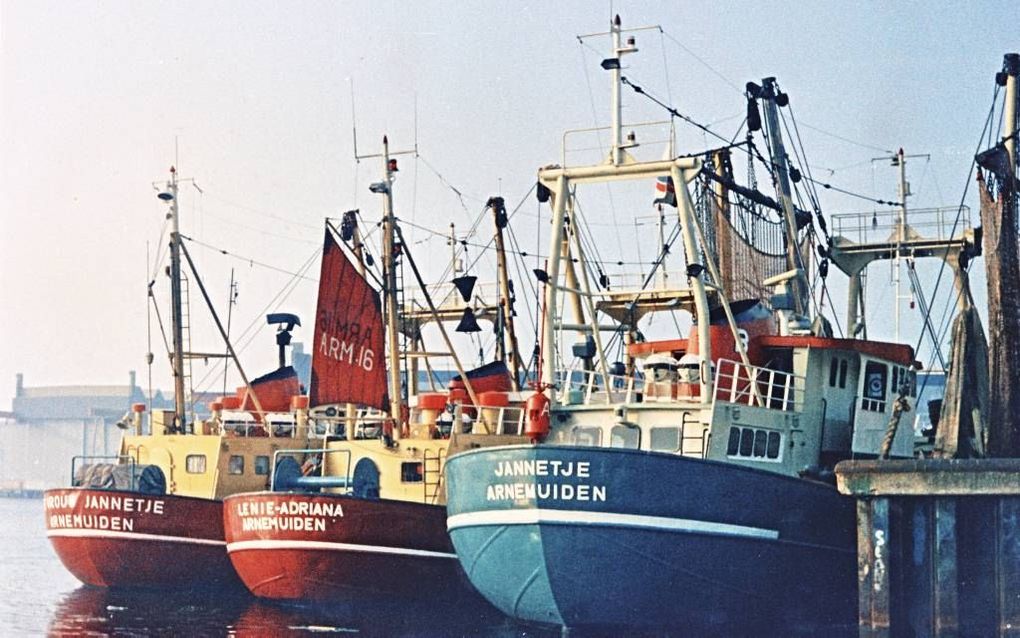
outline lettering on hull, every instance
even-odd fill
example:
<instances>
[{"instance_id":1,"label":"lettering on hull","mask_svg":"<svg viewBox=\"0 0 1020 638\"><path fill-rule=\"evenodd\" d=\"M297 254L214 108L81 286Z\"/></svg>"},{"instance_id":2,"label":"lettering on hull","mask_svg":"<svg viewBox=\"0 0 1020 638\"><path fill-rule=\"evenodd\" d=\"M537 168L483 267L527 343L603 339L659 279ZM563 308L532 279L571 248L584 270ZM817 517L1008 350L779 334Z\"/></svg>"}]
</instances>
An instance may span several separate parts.
<instances>
[{"instance_id":1,"label":"lettering on hull","mask_svg":"<svg viewBox=\"0 0 1020 638\"><path fill-rule=\"evenodd\" d=\"M97 494L86 492L66 492L47 495L44 501L48 528L52 530L69 529L121 531L129 532L134 531L136 523L142 518L149 516L164 516L165 500L125 494Z\"/></svg>"},{"instance_id":2,"label":"lettering on hull","mask_svg":"<svg viewBox=\"0 0 1020 638\"><path fill-rule=\"evenodd\" d=\"M602 484L592 484L584 480L591 478L591 461L569 461L538 459L524 459L526 460L500 461L493 467L493 476L499 479L522 477L526 478L533 477L539 480L514 482L494 482L486 486L486 501L516 501L541 499L545 500L605 502L607 498L607 487ZM540 480L545 477L583 480L579 483L565 483Z\"/></svg>"},{"instance_id":3,"label":"lettering on hull","mask_svg":"<svg viewBox=\"0 0 1020 638\"><path fill-rule=\"evenodd\" d=\"M488 501L534 499L587 501L606 502L606 486L583 484L578 485L546 483L510 483L508 484L495 484L487 486L486 497Z\"/></svg>"},{"instance_id":4,"label":"lettering on hull","mask_svg":"<svg viewBox=\"0 0 1020 638\"><path fill-rule=\"evenodd\" d=\"M327 520L334 522L344 516L342 504L329 502L298 500L270 501L261 500L255 501L244 500L235 504L234 511L240 522L240 532L283 532L292 531L323 532L327 531Z\"/></svg>"}]
</instances>

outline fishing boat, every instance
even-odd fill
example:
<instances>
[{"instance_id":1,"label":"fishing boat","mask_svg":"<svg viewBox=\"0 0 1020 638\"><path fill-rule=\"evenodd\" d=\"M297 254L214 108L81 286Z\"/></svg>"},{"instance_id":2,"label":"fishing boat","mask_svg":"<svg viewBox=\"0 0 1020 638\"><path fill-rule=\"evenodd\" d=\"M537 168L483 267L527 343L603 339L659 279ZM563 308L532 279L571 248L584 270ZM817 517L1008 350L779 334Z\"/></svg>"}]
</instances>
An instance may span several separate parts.
<instances>
[{"instance_id":1,"label":"fishing boat","mask_svg":"<svg viewBox=\"0 0 1020 638\"><path fill-rule=\"evenodd\" d=\"M269 314L269 323L278 325L279 369L249 382L238 364L245 383L235 394L210 403L211 417L203 421L188 419L185 392L189 353L185 351L182 270L182 255L195 270L181 239L178 223L178 178L174 168L161 199L169 203L172 328L173 341L170 355L175 381L175 410L155 410L145 424L146 404L137 404L119 424L125 431L117 457L79 456L71 460L71 487L47 490L44 496L46 532L58 557L72 574L87 585L124 588L240 587L227 556L223 527L222 498L232 493L262 488L268 484L271 459L276 451L308 448L313 433L308 426L306 404L295 369L286 363L286 348L299 318L288 313ZM228 356L236 362L235 352L227 339ZM193 271L193 278L205 294L201 281ZM203 358L218 356L201 352Z\"/></svg>"},{"instance_id":2,"label":"fishing boat","mask_svg":"<svg viewBox=\"0 0 1020 638\"><path fill-rule=\"evenodd\" d=\"M275 461L271 490L235 494L225 499L224 522L228 553L239 577L253 594L262 598L338 605L363 597L431 605L482 603L464 579L447 532L443 473L446 457L453 450L501 443L524 442L522 397L516 386L516 348L503 348L495 361L473 370L464 370L442 321L458 318L476 330L474 311L458 301L437 307L408 250L392 212L392 185L396 163L383 139L383 179L371 188L383 196L383 286L386 304L366 277L357 218L349 213L339 229L326 225L314 341L310 395L311 413L329 432L319 447L303 451L310 460L303 465L281 453ZM442 356L451 356L459 372L445 389L417 391L417 363ZM449 350L402 352L397 343L400 333L411 343L419 343L422 323L437 324ZM398 258L413 270L425 300L424 308L398 300ZM509 302L488 307L512 325L512 307ZM501 199L494 199L491 207L505 218ZM401 359L410 359L414 364L401 376Z\"/></svg>"},{"instance_id":3,"label":"fishing boat","mask_svg":"<svg viewBox=\"0 0 1020 638\"><path fill-rule=\"evenodd\" d=\"M621 77L621 58L637 50L616 17L609 30L613 54L601 64L612 76L613 114L609 158L600 164L582 166L554 165L538 170L539 197L551 203L548 267L537 275L545 286L540 385L527 400L526 445L488 447L452 455L446 463L448 527L459 560L472 584L496 607L514 618L575 628L656 629L767 635L853 625L856 611L855 507L835 490L831 469L840 458L913 455L911 428L895 426L915 402L915 354L911 346L861 338L861 328L840 339L818 315L812 317L808 272L812 227L821 223L793 206L790 168L780 132L779 109L789 100L772 77L748 86L749 130L761 129L759 102L763 106L777 200L735 182L726 169L731 145L707 153L654 160L634 159L635 138L622 136L620 92L631 84ZM588 278L576 201L585 185L640 179L659 184L658 193L676 203L679 239L687 261L682 288L599 289ZM862 269L871 261L909 254L958 261L978 251L972 234L929 242L905 225L905 197L902 226L878 243L859 243L840 236L822 244L823 272L831 262L851 277L851 293L859 295ZM643 316L658 310L686 310L694 321L689 333L641 343L636 326ZM581 345L572 349L580 368L559 367L561 343L576 331ZM624 361L609 363L603 332L628 344ZM863 329L863 302L852 296L852 320ZM573 324L562 318L563 305L576 309Z\"/></svg>"}]
</instances>

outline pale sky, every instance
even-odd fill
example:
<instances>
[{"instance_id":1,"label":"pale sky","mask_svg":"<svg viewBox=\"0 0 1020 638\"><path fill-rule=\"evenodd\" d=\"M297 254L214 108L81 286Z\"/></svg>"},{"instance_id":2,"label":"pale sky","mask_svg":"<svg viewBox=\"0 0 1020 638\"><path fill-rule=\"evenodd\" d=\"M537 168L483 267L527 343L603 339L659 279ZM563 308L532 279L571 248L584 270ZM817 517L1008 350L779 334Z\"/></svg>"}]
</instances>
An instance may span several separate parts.
<instances>
[{"instance_id":1,"label":"pale sky","mask_svg":"<svg viewBox=\"0 0 1020 638\"><path fill-rule=\"evenodd\" d=\"M579 44L574 35L606 30L613 11L629 26L661 25L666 33L638 32L639 55L628 58L626 76L729 138L744 117L743 83L775 75L790 98L815 176L847 189L884 199L896 198L896 173L885 164L868 161L890 148L931 155L907 164L915 208L958 205L1004 53L1020 50L1020 5L1013 0L978 2L674 2L658 7L646 2L197 2L0 0L0 375L0 410L8 410L18 371L29 385L126 383L129 369L147 386L147 306L145 294L166 210L150 183L166 179L177 148L179 171L203 188L182 187L182 233L231 255L191 244L206 284L224 313L231 267L240 287L233 322L235 336L268 310L296 312L305 322L294 338L310 343L318 261L283 302L274 297L321 245L323 218L358 206L368 220L378 220L380 201L366 187L378 178L377 161L355 164L352 140L352 86L360 153L376 153L385 133L396 151L414 146L416 124L419 158L404 156L395 192L397 215L405 221L446 233L452 220L461 232L470 228L488 196L501 193L514 208L532 186L538 166L559 162L562 131L608 124L608 80L597 64L608 48L604 39ZM650 200L635 208L617 195L605 214L589 204L605 230L613 219L630 229L605 233L601 251L607 259L634 252L633 216L651 214ZM450 254L442 239L407 226L417 258L436 277ZM272 333L263 330L241 355L251 377L270 370L276 359ZM221 350L193 285L193 349ZM530 197L513 223L522 244L535 250L539 208ZM627 92L625 120L663 120L661 109ZM868 203L823 191L826 214L871 210ZM155 387L170 387L157 324L152 319ZM689 127L680 126L678 153L717 145ZM471 242L488 242L487 219ZM196 362L195 380L206 374Z\"/></svg>"}]
</instances>

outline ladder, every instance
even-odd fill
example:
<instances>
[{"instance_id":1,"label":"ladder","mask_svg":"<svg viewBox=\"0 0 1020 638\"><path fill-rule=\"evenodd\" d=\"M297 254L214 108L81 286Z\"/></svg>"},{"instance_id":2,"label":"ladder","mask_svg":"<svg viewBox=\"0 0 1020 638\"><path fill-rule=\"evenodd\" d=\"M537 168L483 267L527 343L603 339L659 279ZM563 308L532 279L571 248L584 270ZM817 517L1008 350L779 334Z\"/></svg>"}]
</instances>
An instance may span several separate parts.
<instances>
[{"instance_id":1,"label":"ladder","mask_svg":"<svg viewBox=\"0 0 1020 638\"><path fill-rule=\"evenodd\" d=\"M443 469L448 451L444 448L434 453L426 450L423 456L423 478L425 503L436 504L442 492L442 485Z\"/></svg>"},{"instance_id":2,"label":"ladder","mask_svg":"<svg viewBox=\"0 0 1020 638\"><path fill-rule=\"evenodd\" d=\"M190 300L189 285L190 279L182 268L181 277L181 322L182 348L184 355L182 362L183 368L181 372L190 413L189 424L193 430L196 419L195 397L192 385L192 368L191 357L187 355L192 351L191 345L190 322Z\"/></svg>"}]
</instances>

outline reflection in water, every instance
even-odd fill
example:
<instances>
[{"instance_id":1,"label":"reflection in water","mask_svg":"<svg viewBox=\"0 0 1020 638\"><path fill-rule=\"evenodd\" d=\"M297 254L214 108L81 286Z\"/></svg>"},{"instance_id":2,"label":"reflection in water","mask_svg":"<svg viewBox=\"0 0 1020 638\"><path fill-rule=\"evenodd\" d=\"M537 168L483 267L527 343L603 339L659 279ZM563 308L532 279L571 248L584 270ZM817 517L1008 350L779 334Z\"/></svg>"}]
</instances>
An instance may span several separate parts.
<instances>
[{"instance_id":1,"label":"reflection in water","mask_svg":"<svg viewBox=\"0 0 1020 638\"><path fill-rule=\"evenodd\" d=\"M559 635L558 631L519 625L504 618L493 608L478 606L458 608L393 601L363 600L351 604L312 607L269 604L243 593L229 592L168 592L112 590L82 586L61 598L49 624L48 636L112 635L184 635L213 636L230 635L245 638L268 636L305 636L311 634L426 637L437 636L550 637Z\"/></svg>"},{"instance_id":2,"label":"reflection in water","mask_svg":"<svg viewBox=\"0 0 1020 638\"><path fill-rule=\"evenodd\" d=\"M112 590L82 586L63 597L57 606L48 628L49 636L111 635L140 635L161 634L224 635L225 631L252 601L248 595L209 593Z\"/></svg>"}]
</instances>

